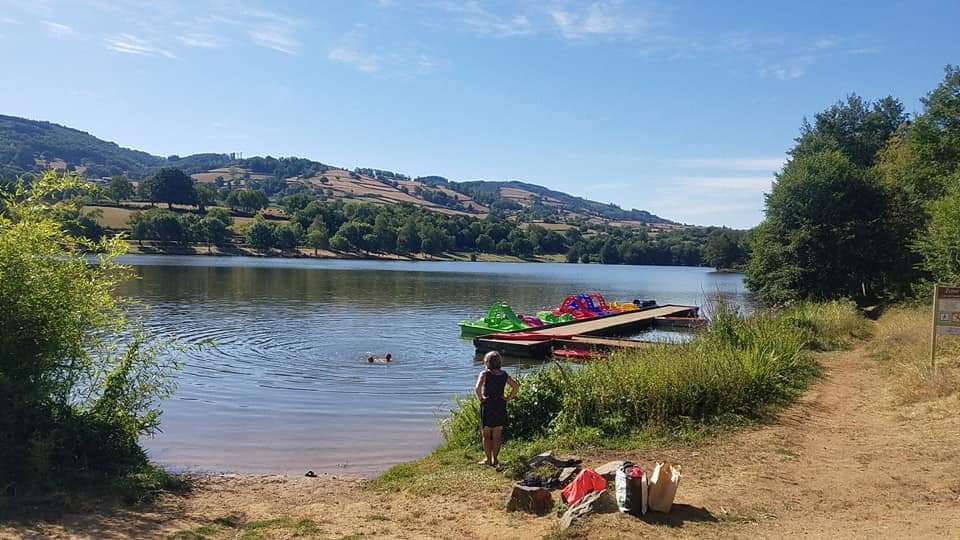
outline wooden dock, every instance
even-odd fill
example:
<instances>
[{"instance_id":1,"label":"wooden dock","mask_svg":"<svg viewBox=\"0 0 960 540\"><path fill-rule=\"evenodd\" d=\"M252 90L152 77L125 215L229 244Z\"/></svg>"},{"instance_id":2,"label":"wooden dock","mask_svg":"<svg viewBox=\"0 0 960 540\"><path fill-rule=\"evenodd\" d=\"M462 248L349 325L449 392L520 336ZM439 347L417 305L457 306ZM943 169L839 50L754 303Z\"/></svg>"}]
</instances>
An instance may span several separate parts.
<instances>
[{"instance_id":1,"label":"wooden dock","mask_svg":"<svg viewBox=\"0 0 960 540\"><path fill-rule=\"evenodd\" d=\"M547 357L555 346L567 346L578 349L607 349L645 347L644 341L602 338L596 336L624 335L629 332L651 327L658 318L669 317L695 317L698 311L698 307L677 305L664 305L608 315L584 320L578 320L535 328L526 329L520 332L559 336L552 340L505 340L486 337L478 337L473 340L478 353L497 351L504 355L518 357Z\"/></svg>"}]
</instances>

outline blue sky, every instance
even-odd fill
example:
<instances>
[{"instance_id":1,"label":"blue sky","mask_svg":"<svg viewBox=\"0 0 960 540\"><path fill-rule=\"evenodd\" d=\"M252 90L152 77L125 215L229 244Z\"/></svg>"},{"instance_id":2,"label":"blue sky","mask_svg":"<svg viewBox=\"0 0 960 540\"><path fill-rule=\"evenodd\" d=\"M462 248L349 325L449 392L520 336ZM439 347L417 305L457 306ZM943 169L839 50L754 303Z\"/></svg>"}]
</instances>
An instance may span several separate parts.
<instances>
[{"instance_id":1,"label":"blue sky","mask_svg":"<svg viewBox=\"0 0 960 540\"><path fill-rule=\"evenodd\" d=\"M157 155L239 151L247 155L297 155L345 167L375 167L416 175L438 174L453 179L521 179L594 199L647 210L686 223L751 227L762 219L763 196L803 120L853 91L871 99L891 94L903 99L909 111L919 111L919 98L936 85L946 63L960 63L960 2L648 2L379 0L278 2L91 0L0 0L0 113L54 121Z\"/></svg>"}]
</instances>

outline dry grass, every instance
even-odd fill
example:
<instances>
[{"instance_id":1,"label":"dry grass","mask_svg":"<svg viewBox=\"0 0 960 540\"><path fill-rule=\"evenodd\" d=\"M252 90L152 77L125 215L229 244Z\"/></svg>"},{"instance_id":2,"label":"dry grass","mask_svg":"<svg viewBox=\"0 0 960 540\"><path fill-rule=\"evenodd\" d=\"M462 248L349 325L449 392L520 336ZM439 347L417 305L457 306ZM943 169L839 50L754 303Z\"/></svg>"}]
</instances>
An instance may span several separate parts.
<instances>
[{"instance_id":1,"label":"dry grass","mask_svg":"<svg viewBox=\"0 0 960 540\"><path fill-rule=\"evenodd\" d=\"M903 403L912 403L932 400L952 395L960 391L960 338L944 336L938 337L938 350L936 368L931 367L930 356L931 316L928 308L895 308L888 311L879 321L874 339L869 343L869 350L899 382L897 390Z\"/></svg>"}]
</instances>

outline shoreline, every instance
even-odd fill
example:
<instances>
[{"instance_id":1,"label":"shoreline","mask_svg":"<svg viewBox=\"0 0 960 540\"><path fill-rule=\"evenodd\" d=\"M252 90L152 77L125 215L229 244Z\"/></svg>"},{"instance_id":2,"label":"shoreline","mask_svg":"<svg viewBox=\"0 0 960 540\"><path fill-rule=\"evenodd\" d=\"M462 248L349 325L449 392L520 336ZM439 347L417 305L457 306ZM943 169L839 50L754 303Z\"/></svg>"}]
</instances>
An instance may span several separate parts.
<instances>
[{"instance_id":1,"label":"shoreline","mask_svg":"<svg viewBox=\"0 0 960 540\"><path fill-rule=\"evenodd\" d=\"M618 513L591 515L570 530L570 537L620 537L626 532L650 538L703 537L870 537L881 533L917 537L945 537L960 526L960 514L950 511L956 504L955 488L960 472L953 466L953 446L942 444L960 425L955 413L956 395L904 404L899 397L899 382L862 344L853 350L816 354L826 372L796 402L780 412L773 421L712 436L693 443L678 442L619 451L594 449L581 455L588 467L616 459L628 459L645 467L664 460L681 465L684 473L671 514L648 514L642 519ZM262 474L192 474L189 488L183 493L164 493L154 504L131 507L111 500L82 499L65 509L33 506L0 526L0 537L114 537L203 539L324 537L437 538L569 537L558 529L556 511L542 517L502 510L510 481L491 469L477 466L459 483L441 491L388 490L359 477L318 473L317 477ZM908 476L915 489L899 490L896 504L889 503L890 481L909 471L932 471ZM944 519L926 520L933 511Z\"/></svg>"},{"instance_id":2,"label":"shoreline","mask_svg":"<svg viewBox=\"0 0 960 540\"><path fill-rule=\"evenodd\" d=\"M315 256L312 249L299 249L295 252L272 252L267 254L244 248L224 250L216 246L207 247L195 244L187 247L179 246L160 246L151 240L148 245L140 245L137 241L127 240L128 251L124 255L149 256L187 256L210 257L246 257L264 259L366 260L379 261L428 262L481 262L538 263L566 263L562 255L546 256L535 256L531 258L523 258L507 255L476 253L476 260L472 259L473 252L448 252L438 255L428 255L420 254L404 255L384 253L360 253L338 252L330 250L319 250Z\"/></svg>"}]
</instances>

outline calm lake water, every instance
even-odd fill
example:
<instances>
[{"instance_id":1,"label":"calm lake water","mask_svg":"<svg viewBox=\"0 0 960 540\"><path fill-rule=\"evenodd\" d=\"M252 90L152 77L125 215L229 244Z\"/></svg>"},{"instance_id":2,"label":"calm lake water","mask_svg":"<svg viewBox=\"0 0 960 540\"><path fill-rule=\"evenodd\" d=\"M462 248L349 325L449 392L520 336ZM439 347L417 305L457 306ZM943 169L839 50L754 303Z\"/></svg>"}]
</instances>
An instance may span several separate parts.
<instances>
[{"instance_id":1,"label":"calm lake water","mask_svg":"<svg viewBox=\"0 0 960 540\"><path fill-rule=\"evenodd\" d=\"M471 341L459 338L458 321L479 318L493 301L503 299L525 314L558 304L566 294L595 289L611 299L655 298L658 302L703 305L704 295L721 291L742 304L746 298L741 275L696 268L636 266L434 262L397 262L157 256L127 256L122 261L135 266L142 279L126 284L121 292L143 303L148 328L188 344L211 340L214 344L187 354L176 395L164 404L163 433L144 442L153 458L174 468L208 471L301 473L308 470L368 475L427 453L439 442L438 418L445 416L454 395L469 392L480 369ZM368 365L366 357L391 351L396 361L387 365Z\"/></svg>"}]
</instances>

